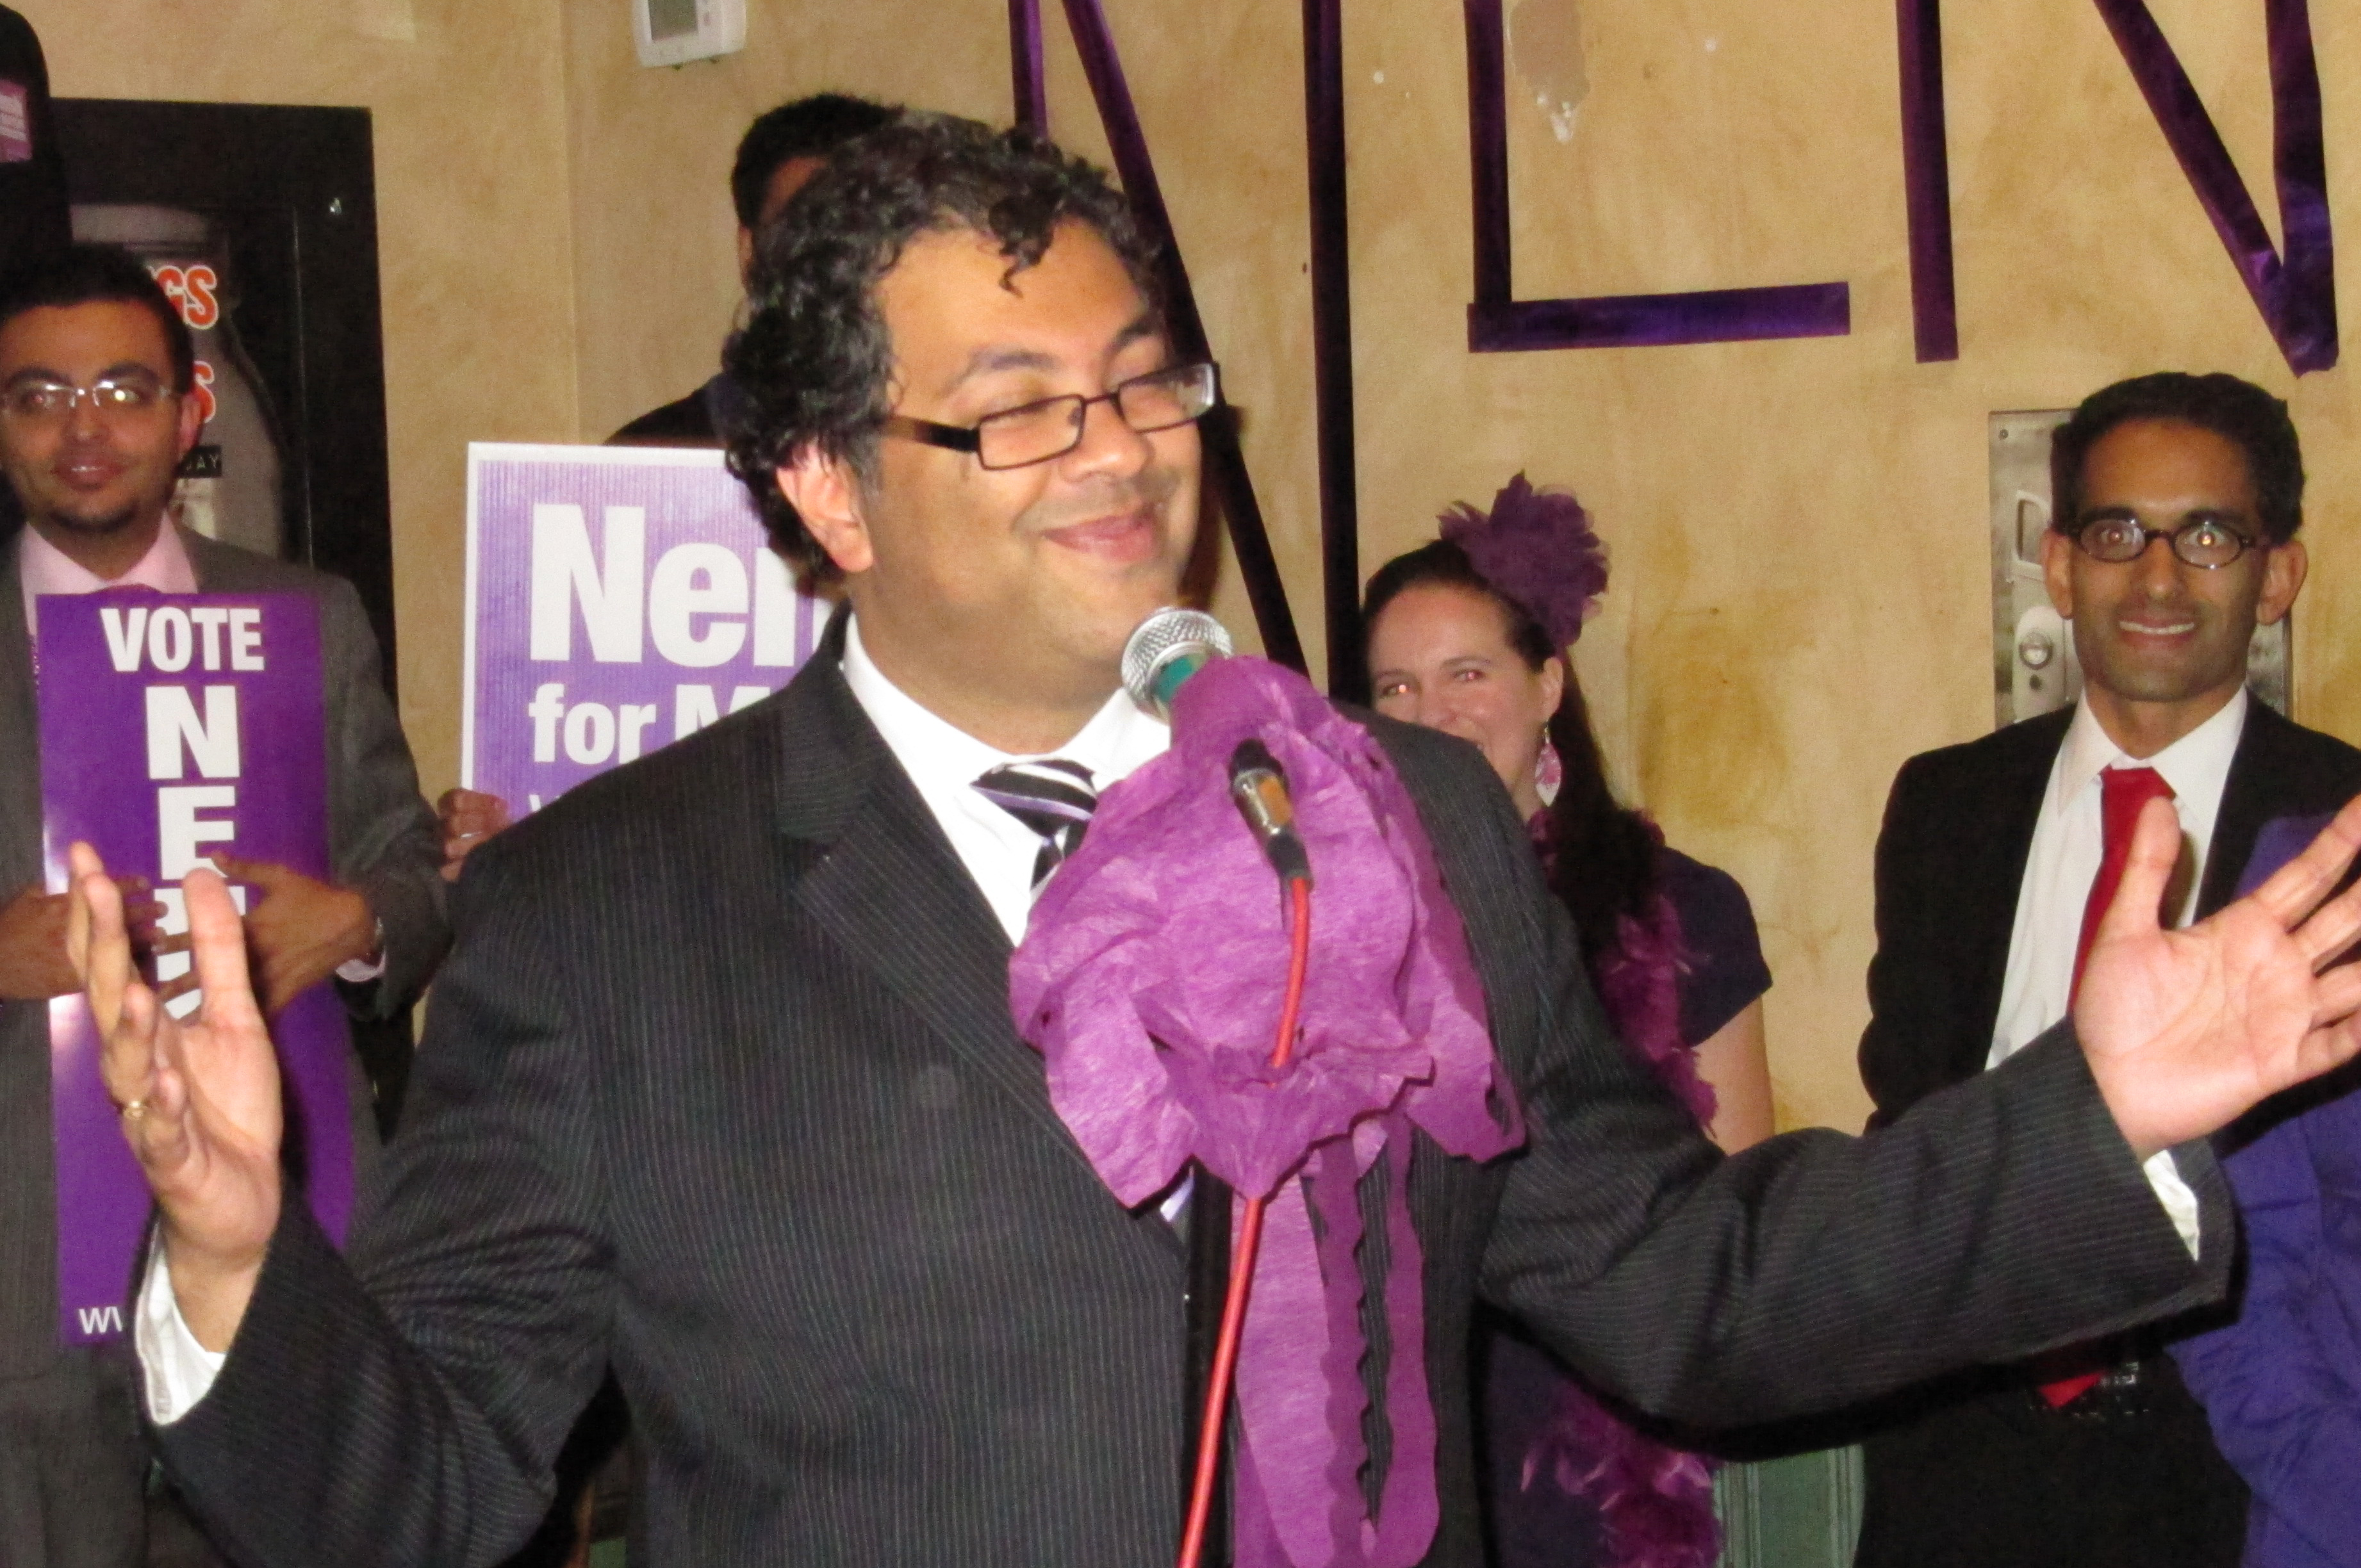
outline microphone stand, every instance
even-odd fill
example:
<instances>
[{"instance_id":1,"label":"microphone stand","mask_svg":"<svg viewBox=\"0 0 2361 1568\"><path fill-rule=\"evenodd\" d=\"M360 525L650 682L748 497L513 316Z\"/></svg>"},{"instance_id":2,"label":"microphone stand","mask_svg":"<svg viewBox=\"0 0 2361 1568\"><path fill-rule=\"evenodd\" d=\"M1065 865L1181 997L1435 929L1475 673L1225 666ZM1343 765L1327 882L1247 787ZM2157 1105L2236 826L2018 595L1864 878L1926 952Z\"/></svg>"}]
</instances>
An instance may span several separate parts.
<instances>
[{"instance_id":1,"label":"microphone stand","mask_svg":"<svg viewBox=\"0 0 2361 1568\"><path fill-rule=\"evenodd\" d=\"M1230 1187L1199 1165L1186 1212L1187 1283L1185 1299L1184 1376L1184 1436L1180 1476L1182 1516L1185 1519L1195 1485L1195 1470L1231 1272L1233 1194ZM1201 1553L1201 1568L1228 1568L1232 1559L1229 1509L1231 1465L1224 1464L1216 1485Z\"/></svg>"}]
</instances>

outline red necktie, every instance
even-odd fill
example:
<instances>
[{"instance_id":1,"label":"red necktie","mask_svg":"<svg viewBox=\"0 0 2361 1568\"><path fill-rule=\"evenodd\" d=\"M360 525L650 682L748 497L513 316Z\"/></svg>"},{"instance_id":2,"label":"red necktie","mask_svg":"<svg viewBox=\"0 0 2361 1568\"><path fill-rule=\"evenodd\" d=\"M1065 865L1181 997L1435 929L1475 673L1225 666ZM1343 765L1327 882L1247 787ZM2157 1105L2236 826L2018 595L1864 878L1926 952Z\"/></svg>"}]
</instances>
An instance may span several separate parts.
<instances>
[{"instance_id":1,"label":"red necktie","mask_svg":"<svg viewBox=\"0 0 2361 1568\"><path fill-rule=\"evenodd\" d=\"M2141 811L2150 799L2173 799L2172 788L2154 768L2107 769L2101 773L2103 826L2102 861L2086 902L2070 990L2070 1009L2100 924L2118 890ZM2063 1408L2100 1381L2104 1373L2096 1371L2042 1384L2039 1391L2053 1408Z\"/></svg>"}]
</instances>

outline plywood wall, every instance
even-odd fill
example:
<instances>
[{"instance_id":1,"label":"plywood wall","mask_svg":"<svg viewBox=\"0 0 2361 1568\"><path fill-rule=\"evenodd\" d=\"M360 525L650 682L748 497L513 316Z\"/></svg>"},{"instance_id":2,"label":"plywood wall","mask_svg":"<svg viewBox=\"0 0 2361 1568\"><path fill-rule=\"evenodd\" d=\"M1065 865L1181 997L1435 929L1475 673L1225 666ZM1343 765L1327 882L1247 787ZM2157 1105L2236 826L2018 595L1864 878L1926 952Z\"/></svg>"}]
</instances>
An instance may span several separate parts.
<instances>
[{"instance_id":1,"label":"plywood wall","mask_svg":"<svg viewBox=\"0 0 2361 1568\"><path fill-rule=\"evenodd\" d=\"M2350 372L2290 377L2090 5L2021 0L1946 8L1962 349L1956 364L1920 367L1912 357L1893 7L1883 0L1508 0L1517 289L1522 297L1846 280L1853 291L1851 336L1791 343L1485 356L1465 351L1471 271L1463 12L1453 0L1344 6L1364 569L1426 537L1443 503L1487 497L1518 468L1579 492L1614 548L1614 585L1578 655L1623 778L1682 846L1736 872L1752 894L1777 981L1768 1011L1784 1120L1856 1126L1866 1107L1852 1069L1870 943L1870 855L1887 784L1904 757L1988 729L1992 716L1984 420L1991 411L2069 404L2108 379L2157 367L2229 368L2293 398L2311 458L2315 572L2296 626L2299 717L2361 740L2353 521L2361 445ZM828 86L1005 117L1006 55L1000 0L876 0L859 7L753 0L749 53L722 67L641 73L602 0L567 5L585 323L641 304L654 314L582 358L584 409L613 421L693 384L730 307L722 170L736 126L767 102ZM1299 6L1240 0L1104 0L1213 336L1248 421L1248 455L1308 642L1319 630ZM2153 0L2263 207L2273 211L2262 5ZM2361 23L2347 7L2315 6L2336 216L2361 211L2361 161L2340 157L2361 100ZM1086 89L1053 0L1047 5L1054 128L1079 148L1104 152ZM675 236L664 247L611 243L607 233ZM1248 619L1234 588L1217 607L1236 625Z\"/></svg>"},{"instance_id":2,"label":"plywood wall","mask_svg":"<svg viewBox=\"0 0 2361 1568\"><path fill-rule=\"evenodd\" d=\"M1620 776L1681 846L1735 872L1752 893L1773 971L1770 1029L1784 1120L1856 1126L1865 1107L1851 1069L1870 944L1870 854L1887 784L1904 757L1991 726L1985 419L1992 411L2065 405L2111 378L2158 367L2231 369L2292 398L2308 448L2314 574L2296 622L2297 716L2361 740L2361 548L2353 538L2361 440L2350 371L2290 377L2090 5L2032 0L1946 7L1962 354L1953 365L1912 359L1893 9L1887 0L1508 0L1517 290L1524 297L1841 280L1852 286L1853 334L1807 342L1485 356L1465 350L1471 274L1462 8L1453 0L1344 6L1364 568L1426 538L1442 504L1484 498L1518 469L1579 492L1615 551L1609 604L1577 652ZM749 0L750 48L723 62L646 71L632 60L622 0L16 0L43 31L63 93L363 104L377 109L407 715L434 785L452 772L461 444L467 439L597 436L708 376L736 301L725 171L744 122L778 100L829 87L994 118L1009 112L1004 0ZM1299 6L1261 0L1104 0L1214 343L1247 418L1248 455L1305 638L1319 653L1317 532ZM2271 218L2268 83L2260 5L2150 0ZM2315 5L2335 216L2360 213L2361 18L2349 7ZM1047 0L1053 128L1086 152L1104 147L1055 0ZM1249 620L1233 582L1216 607L1242 630Z\"/></svg>"}]
</instances>

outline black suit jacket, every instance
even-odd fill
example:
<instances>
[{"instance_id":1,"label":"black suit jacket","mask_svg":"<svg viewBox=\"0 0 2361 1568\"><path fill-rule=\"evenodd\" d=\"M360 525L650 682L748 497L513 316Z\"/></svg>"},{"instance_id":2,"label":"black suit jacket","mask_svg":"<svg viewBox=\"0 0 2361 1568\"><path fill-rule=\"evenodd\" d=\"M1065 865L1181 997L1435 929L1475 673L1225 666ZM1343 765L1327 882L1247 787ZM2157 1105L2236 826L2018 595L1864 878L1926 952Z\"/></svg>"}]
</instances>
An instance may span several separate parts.
<instances>
[{"instance_id":1,"label":"black suit jacket","mask_svg":"<svg viewBox=\"0 0 2361 1568\"><path fill-rule=\"evenodd\" d=\"M1877 947L1868 981L1872 1016L1859 1047L1861 1075L1876 1107L1872 1125L1887 1124L1936 1091L1982 1072L1992 1045L2022 878L2050 770L2075 711L2069 708L2001 729L1977 740L1915 756L1900 770L1891 792L1875 860ZM2227 903L2264 823L2278 817L2334 810L2361 789L2361 751L2327 735L2301 728L2257 700L2251 700L2217 815L2196 910L2201 918Z\"/></svg>"},{"instance_id":2,"label":"black suit jacket","mask_svg":"<svg viewBox=\"0 0 2361 1568\"><path fill-rule=\"evenodd\" d=\"M1049 1107L1042 1068L1007 1015L1007 941L941 831L841 680L841 630L777 696L577 790L471 857L455 905L459 941L434 994L409 1120L389 1152L386 1201L345 1263L291 1204L219 1381L160 1441L169 1467L223 1538L254 1564L494 1563L538 1519L566 1426L612 1364L645 1456L633 1560L654 1564L1007 1564L1153 1568L1170 1561L1180 1530L1183 1254L1160 1219L1116 1205ZM1606 1031L1564 914L1542 883L1521 822L1479 753L1454 739L1372 719L1422 812L1484 981L1496 1042L1524 1098L1532 1136L1522 1154L1480 1166L1416 1146L1408 1194L1425 1262L1426 1357L1439 1422L1443 1519L1429 1563L1481 1563L1466 1402L1468 1315L1478 1290L1524 1316L1581 1369L1640 1404L1698 1420L1734 1420L1840 1401L1982 1354L2017 1353L2213 1297L2225 1244L2194 1266L2160 1212L2064 1032L1877 1140L1797 1134L1726 1163ZM2225 1189L2201 1153L2190 1162L2213 1233L2226 1243Z\"/></svg>"},{"instance_id":3,"label":"black suit jacket","mask_svg":"<svg viewBox=\"0 0 2361 1568\"><path fill-rule=\"evenodd\" d=\"M2239 1557L2246 1489L2215 1452L2202 1413L2158 1349L2166 1326L2110 1347L2109 1354L2139 1363L2140 1391L2127 1404L2094 1395L2081 1409L2053 1415L2033 1389L2040 1372L2000 1365L1944 1382L1889 1409L1864 1445L1868 1506L1859 1561L1868 1568L2140 1564L2144 1568L2235 1563ZM2070 708L1909 761L1895 779L1876 854L1878 951L1869 972L1872 1018L1860 1047L1861 1071L1877 1106L1872 1125L1886 1124L1948 1088L1983 1074L1995 1027L2022 879L2052 765L2073 718ZM2196 905L2202 917L2228 902L2264 822L2279 816L2333 810L2361 789L2361 751L2294 724L2254 700L2233 757Z\"/></svg>"}]
</instances>

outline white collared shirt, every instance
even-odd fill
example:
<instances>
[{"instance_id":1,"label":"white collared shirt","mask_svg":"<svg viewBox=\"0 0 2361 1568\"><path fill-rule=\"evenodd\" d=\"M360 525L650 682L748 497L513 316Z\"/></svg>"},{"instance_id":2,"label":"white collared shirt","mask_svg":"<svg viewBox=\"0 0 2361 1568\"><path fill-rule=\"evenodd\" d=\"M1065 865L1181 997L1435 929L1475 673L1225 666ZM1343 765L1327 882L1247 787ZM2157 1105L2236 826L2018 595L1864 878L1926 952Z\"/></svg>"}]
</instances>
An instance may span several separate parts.
<instances>
[{"instance_id":1,"label":"white collared shirt","mask_svg":"<svg viewBox=\"0 0 2361 1568\"><path fill-rule=\"evenodd\" d=\"M105 580L69 557L27 523L19 531L17 561L25 620L28 634L37 630L37 600L42 595L81 595L109 587L147 587L164 593L191 594L198 591L197 578L177 529L168 518L162 522L149 549L119 578Z\"/></svg>"},{"instance_id":2,"label":"white collared shirt","mask_svg":"<svg viewBox=\"0 0 2361 1568\"><path fill-rule=\"evenodd\" d=\"M846 683L944 831L1014 945L1023 939L1033 898L1032 870L1042 841L1038 834L977 791L974 781L994 767L1032 758L1002 751L952 726L894 685L867 655L856 620L848 626L842 670ZM1103 791L1170 747L1170 730L1118 690L1069 742L1049 754L1090 768L1094 790Z\"/></svg>"},{"instance_id":3,"label":"white collared shirt","mask_svg":"<svg viewBox=\"0 0 2361 1568\"><path fill-rule=\"evenodd\" d=\"M2101 862L2103 841L2101 772L2118 767L2153 767L2174 791L2172 802L2183 828L2186 886L2169 924L2185 927L2192 916L2226 780L2248 709L2249 696L2242 688L2222 709L2151 759L2131 759L2109 738L2086 704L2080 704L2052 767L2022 879L1989 1066L1995 1066L2066 1016L2085 905Z\"/></svg>"},{"instance_id":4,"label":"white collared shirt","mask_svg":"<svg viewBox=\"0 0 2361 1568\"><path fill-rule=\"evenodd\" d=\"M1988 1067L1996 1066L2067 1016L2084 911L2103 855L2103 772L2114 768L2153 767L2174 791L2173 803L2184 833L2181 895L2169 923L2185 927L2193 914L2225 784L2251 700L2243 688L2218 712L2152 758L2133 760L2108 736L2086 703L2080 704L2050 772L2022 880ZM2167 1150L2147 1160L2143 1169L2192 1256L2199 1253L2199 1205Z\"/></svg>"},{"instance_id":5,"label":"white collared shirt","mask_svg":"<svg viewBox=\"0 0 2361 1568\"><path fill-rule=\"evenodd\" d=\"M876 667L861 641L857 620L848 624L842 671L847 684L942 828L1013 943L1022 942L1033 897L1032 870L1042 841L1035 832L972 787L976 779L994 767L1028 758L1001 751L950 725L895 686ZM203 1348L180 1314L159 1245L153 1247L133 1321L149 1418L161 1426L183 1417L209 1391L226 1356ZM1170 748L1170 730L1118 690L1069 742L1051 754L1090 768L1094 788L1103 790ZM1176 1216L1190 1190L1185 1178L1160 1205L1168 1221Z\"/></svg>"}]
</instances>

